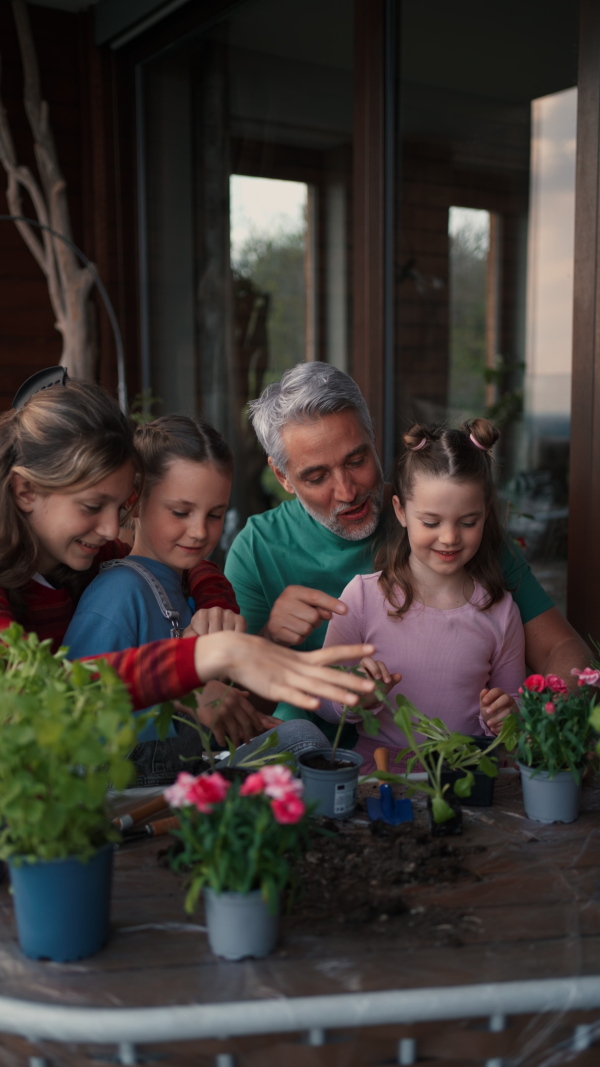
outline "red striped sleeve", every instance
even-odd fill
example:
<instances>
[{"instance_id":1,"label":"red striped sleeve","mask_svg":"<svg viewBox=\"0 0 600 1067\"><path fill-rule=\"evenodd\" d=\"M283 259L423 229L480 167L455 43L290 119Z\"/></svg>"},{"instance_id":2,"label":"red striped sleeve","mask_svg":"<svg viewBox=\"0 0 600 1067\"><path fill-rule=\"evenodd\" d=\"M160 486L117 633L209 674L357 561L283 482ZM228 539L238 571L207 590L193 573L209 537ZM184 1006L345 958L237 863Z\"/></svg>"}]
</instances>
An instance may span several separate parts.
<instances>
[{"instance_id":1,"label":"red striped sleeve","mask_svg":"<svg viewBox=\"0 0 600 1067\"><path fill-rule=\"evenodd\" d=\"M240 611L233 588L218 566L211 561L205 560L188 572L188 583L191 595L197 609L215 607L220 607L231 610L239 615Z\"/></svg>"},{"instance_id":2,"label":"red striped sleeve","mask_svg":"<svg viewBox=\"0 0 600 1067\"><path fill-rule=\"evenodd\" d=\"M194 654L196 638L159 640L142 646L85 658L89 660L103 659L113 668L128 688L135 711L157 703L182 697L201 684L194 665Z\"/></svg>"}]
</instances>

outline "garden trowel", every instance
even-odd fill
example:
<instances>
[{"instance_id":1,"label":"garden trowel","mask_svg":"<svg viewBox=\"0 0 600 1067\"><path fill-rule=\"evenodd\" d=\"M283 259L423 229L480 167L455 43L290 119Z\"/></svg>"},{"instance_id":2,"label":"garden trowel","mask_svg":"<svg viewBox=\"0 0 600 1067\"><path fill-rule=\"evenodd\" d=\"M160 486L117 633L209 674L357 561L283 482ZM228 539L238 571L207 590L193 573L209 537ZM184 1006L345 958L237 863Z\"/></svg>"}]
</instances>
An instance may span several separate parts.
<instances>
[{"instance_id":1,"label":"garden trowel","mask_svg":"<svg viewBox=\"0 0 600 1067\"><path fill-rule=\"evenodd\" d=\"M411 801L407 798L395 799L392 788L389 784L384 783L380 785L380 797L366 797L367 812L370 820L375 821L380 820L394 826L404 822L413 822L413 813ZM378 747L374 753L374 759L378 770L388 773L389 769L389 750L383 747Z\"/></svg>"}]
</instances>

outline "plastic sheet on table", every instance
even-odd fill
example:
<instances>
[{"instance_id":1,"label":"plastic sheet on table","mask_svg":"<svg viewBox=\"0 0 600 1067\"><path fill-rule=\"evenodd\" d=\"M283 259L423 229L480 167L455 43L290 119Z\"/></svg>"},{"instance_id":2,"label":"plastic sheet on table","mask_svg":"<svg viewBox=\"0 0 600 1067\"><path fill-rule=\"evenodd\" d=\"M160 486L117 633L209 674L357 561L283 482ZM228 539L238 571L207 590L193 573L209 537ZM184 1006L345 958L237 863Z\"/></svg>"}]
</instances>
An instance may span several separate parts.
<instances>
[{"instance_id":1,"label":"plastic sheet on table","mask_svg":"<svg viewBox=\"0 0 600 1067\"><path fill-rule=\"evenodd\" d=\"M297 997L352 996L384 990L421 990L529 981L534 987L549 979L600 976L600 787L594 784L584 786L580 819L571 825L541 825L524 818L518 777L499 777L492 808L464 808L464 834L441 845L439 870L430 880L399 880L398 888L404 907L383 920L376 913L349 920L345 907L343 871L323 871L324 895L332 889L333 909L306 908L301 901L283 921L281 941L275 953L265 960L230 963L212 958L206 938L198 928L204 923L201 910L188 921L183 910L183 883L161 861L165 841L141 842L117 853L110 943L96 958L62 965L25 960L18 948L8 887L0 887L0 978L2 995L33 1003L103 1008L184 1005L230 1005L237 1002L286 1001ZM402 1019L385 1026L368 1026L324 1027L322 1046L309 1043L310 1034L212 1035L209 1039L175 1044L168 1063L217 1063L217 1054L230 1055L236 1067L292 1065L404 1062L462 1064L508 1059L512 1067L552 1067L600 1063L600 981L597 977L598 1009L577 1013L568 1001L549 1012L507 1014L501 1028L490 1031L490 1017L473 1018L465 1001L462 1018L440 1019L427 1023ZM377 894L380 890L368 853L357 846L347 870ZM52 1052L56 1063L92 1063L90 1050L65 1044ZM371 832L360 814L355 824L344 825L340 832L351 841ZM424 806L416 799L414 827L397 829L426 837ZM167 1035L150 1043L151 1055L165 1054ZM396 847L393 838L381 838L382 857ZM443 864L443 846L448 848L448 867Z\"/></svg>"}]
</instances>

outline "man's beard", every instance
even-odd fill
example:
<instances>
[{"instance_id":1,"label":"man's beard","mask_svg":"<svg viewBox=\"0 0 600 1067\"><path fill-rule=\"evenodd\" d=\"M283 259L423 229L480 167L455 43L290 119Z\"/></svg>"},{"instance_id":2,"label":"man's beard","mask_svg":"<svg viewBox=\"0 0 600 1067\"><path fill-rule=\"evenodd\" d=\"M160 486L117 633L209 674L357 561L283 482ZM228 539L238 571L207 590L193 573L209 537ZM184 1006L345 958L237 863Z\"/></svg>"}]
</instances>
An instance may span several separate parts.
<instances>
[{"instance_id":1,"label":"man's beard","mask_svg":"<svg viewBox=\"0 0 600 1067\"><path fill-rule=\"evenodd\" d=\"M313 509L296 493L299 502L312 518L331 532L345 540L358 541L370 536L375 532L379 522L383 503L384 485L382 477L378 486L365 494L359 502L352 507L358 507L369 499L372 505L370 520L362 524L357 524L356 529L352 524L339 521L336 517L341 513L348 510L348 505L338 505L325 517Z\"/></svg>"}]
</instances>

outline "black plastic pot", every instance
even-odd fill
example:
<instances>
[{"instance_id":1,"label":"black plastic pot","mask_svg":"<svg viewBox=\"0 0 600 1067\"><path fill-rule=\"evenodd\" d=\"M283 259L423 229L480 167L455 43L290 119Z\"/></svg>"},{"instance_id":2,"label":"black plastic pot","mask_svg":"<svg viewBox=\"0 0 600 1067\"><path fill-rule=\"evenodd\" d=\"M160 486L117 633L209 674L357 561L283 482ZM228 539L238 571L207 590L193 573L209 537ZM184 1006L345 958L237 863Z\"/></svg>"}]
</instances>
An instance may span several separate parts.
<instances>
[{"instance_id":1,"label":"black plastic pot","mask_svg":"<svg viewBox=\"0 0 600 1067\"><path fill-rule=\"evenodd\" d=\"M462 834L462 809L458 797L454 794L447 791L444 795L444 799L454 811L454 817L441 823L435 823L433 816L431 798L427 796L427 809L429 821L429 828L432 835L437 837L444 836L454 836Z\"/></svg>"},{"instance_id":2,"label":"black plastic pot","mask_svg":"<svg viewBox=\"0 0 600 1067\"><path fill-rule=\"evenodd\" d=\"M488 776L481 771L474 771L474 780L470 796L462 798L456 798L461 803L468 806L476 806L487 807L493 804L494 788L496 779ZM442 785L449 784L450 790L445 793L446 799L449 791L451 796L456 797L454 790L454 783L465 776L465 771L442 770ZM482 750L486 750L495 738L484 736L470 736L470 740ZM496 754L492 753L489 758L499 766L499 760Z\"/></svg>"}]
</instances>

